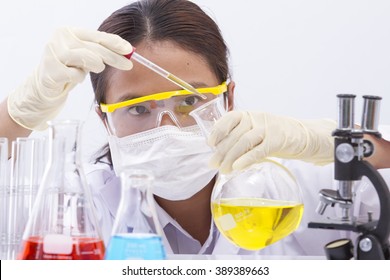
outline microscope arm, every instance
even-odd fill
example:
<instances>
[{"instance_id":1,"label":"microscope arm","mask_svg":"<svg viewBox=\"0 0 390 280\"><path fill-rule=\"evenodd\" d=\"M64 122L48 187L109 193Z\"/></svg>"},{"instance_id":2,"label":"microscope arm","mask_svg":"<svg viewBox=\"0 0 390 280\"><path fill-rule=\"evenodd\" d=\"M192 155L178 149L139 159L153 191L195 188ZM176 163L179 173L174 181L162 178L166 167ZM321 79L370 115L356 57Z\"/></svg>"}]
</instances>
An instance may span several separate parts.
<instances>
[{"instance_id":1,"label":"microscope arm","mask_svg":"<svg viewBox=\"0 0 390 280\"><path fill-rule=\"evenodd\" d=\"M374 187L378 195L380 208L380 212L378 221L376 227L372 230L365 233L358 239L362 240L366 237L371 238L375 237L379 243L383 251L384 257L386 259L390 258L389 253L390 221L390 192L385 181L376 169L369 163L365 161L359 161L355 169L359 175L366 176L370 180ZM359 252L361 256L365 254L364 252Z\"/></svg>"}]
</instances>

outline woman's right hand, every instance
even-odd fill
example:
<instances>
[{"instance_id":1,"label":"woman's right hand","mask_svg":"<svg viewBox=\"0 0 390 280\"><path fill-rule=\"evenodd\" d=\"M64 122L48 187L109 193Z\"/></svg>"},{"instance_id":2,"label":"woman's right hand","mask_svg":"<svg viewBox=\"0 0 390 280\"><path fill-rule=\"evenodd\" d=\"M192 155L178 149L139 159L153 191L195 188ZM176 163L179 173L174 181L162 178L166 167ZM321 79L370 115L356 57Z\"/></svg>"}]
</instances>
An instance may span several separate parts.
<instances>
[{"instance_id":1,"label":"woman's right hand","mask_svg":"<svg viewBox=\"0 0 390 280\"><path fill-rule=\"evenodd\" d=\"M47 121L52 119L59 113L65 102L69 91L79 83L83 81L88 72L98 73L104 70L105 66L109 65L121 70L130 70L133 65L131 61L123 56L130 53L133 49L130 43L116 35L103 32L68 28L61 28L56 31L46 47L40 63L37 68L26 81L8 96L8 111L11 118L17 123L23 127L33 130L44 130L47 126Z\"/></svg>"}]
</instances>

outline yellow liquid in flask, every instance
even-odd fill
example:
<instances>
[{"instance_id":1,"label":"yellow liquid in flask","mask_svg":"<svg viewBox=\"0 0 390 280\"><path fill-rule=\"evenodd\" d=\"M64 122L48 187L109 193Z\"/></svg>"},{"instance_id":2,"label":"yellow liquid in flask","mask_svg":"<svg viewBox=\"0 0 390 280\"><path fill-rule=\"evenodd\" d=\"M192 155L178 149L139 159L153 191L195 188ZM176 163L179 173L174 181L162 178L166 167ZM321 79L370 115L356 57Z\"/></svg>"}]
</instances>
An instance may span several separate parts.
<instances>
[{"instance_id":1,"label":"yellow liquid in flask","mask_svg":"<svg viewBox=\"0 0 390 280\"><path fill-rule=\"evenodd\" d=\"M215 223L221 233L228 239L238 246L248 250L257 250L265 247L289 235L299 226L303 213L303 204L291 202L256 198L237 198L233 199L221 199L219 203L212 202L212 211Z\"/></svg>"}]
</instances>

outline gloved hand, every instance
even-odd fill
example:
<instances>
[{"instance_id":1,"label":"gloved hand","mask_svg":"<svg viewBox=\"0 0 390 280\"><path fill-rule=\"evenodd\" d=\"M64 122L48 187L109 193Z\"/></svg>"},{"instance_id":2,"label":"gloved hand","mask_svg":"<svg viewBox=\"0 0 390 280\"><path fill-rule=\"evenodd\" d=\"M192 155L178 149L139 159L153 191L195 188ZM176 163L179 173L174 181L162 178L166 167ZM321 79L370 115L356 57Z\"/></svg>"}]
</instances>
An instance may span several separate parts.
<instances>
[{"instance_id":1,"label":"gloved hand","mask_svg":"<svg viewBox=\"0 0 390 280\"><path fill-rule=\"evenodd\" d=\"M88 72L93 72L98 73L104 70L106 64L122 70L130 70L133 65L131 61L123 56L132 52L132 48L131 44L116 35L97 31L90 31L78 29L63 28L56 31L53 37L48 43L46 47L40 63L38 67L26 81L8 96L8 111L10 116L15 122L24 127L29 129L44 130L47 126L46 122L54 118L59 112L65 103L68 93L74 86L83 81Z\"/></svg>"},{"instance_id":2,"label":"gloved hand","mask_svg":"<svg viewBox=\"0 0 390 280\"><path fill-rule=\"evenodd\" d=\"M336 122L329 120L299 120L283 116L260 112L251 112L231 111L218 120L213 129L208 139L208 144L215 148L215 152L210 161L210 165L215 168L219 168L222 173L229 173L234 170L240 170L260 161L266 157L277 157L291 159L298 159L320 165L326 164L333 161L334 148L334 141L332 136L332 132L336 127Z\"/></svg>"}]
</instances>

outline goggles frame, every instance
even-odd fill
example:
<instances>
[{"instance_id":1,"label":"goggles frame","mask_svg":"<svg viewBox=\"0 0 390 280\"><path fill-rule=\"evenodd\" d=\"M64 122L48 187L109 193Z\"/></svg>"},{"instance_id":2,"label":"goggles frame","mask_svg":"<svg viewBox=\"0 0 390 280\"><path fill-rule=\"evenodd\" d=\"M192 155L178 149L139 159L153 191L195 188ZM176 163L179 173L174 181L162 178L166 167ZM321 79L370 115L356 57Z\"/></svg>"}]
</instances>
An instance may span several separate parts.
<instances>
[{"instance_id":1,"label":"goggles frame","mask_svg":"<svg viewBox=\"0 0 390 280\"><path fill-rule=\"evenodd\" d=\"M177 90L175 91L170 91L158 93L153 94L132 99L116 103L110 104L100 103L100 108L103 113L111 113L120 108L140 103L153 100L155 101L167 99L172 97L177 96L193 95L195 93L185 90ZM196 88L197 92L205 94L210 93L214 95L219 95L227 91L227 87L226 82L224 82L218 86L203 88Z\"/></svg>"}]
</instances>

